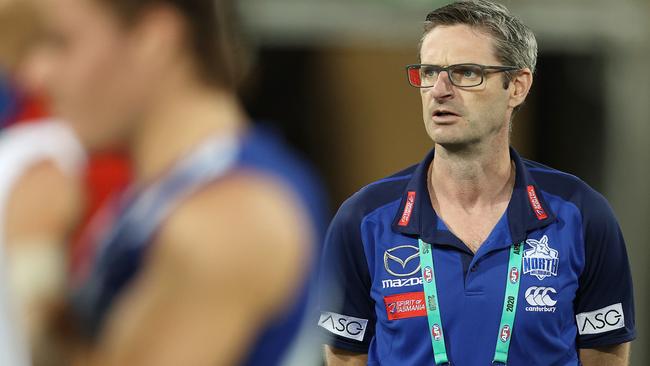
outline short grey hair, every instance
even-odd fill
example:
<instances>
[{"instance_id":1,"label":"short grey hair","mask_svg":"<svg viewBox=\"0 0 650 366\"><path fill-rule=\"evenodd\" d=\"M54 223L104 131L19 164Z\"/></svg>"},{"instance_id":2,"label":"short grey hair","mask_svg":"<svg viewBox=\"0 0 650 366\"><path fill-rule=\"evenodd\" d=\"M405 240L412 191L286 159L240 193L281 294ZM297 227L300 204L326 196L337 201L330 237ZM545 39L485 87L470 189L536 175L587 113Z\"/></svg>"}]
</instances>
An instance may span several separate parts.
<instances>
[{"instance_id":1,"label":"short grey hair","mask_svg":"<svg viewBox=\"0 0 650 366\"><path fill-rule=\"evenodd\" d=\"M437 9L429 13L424 24L424 33L420 45L420 50L425 37L437 26L446 26L462 24L478 28L493 37L496 56L504 65L517 67L521 69L528 68L534 73L536 67L538 48L536 39L531 29L526 26L521 20L511 14L505 6L497 3L485 0L466 0L452 3Z\"/></svg>"}]
</instances>

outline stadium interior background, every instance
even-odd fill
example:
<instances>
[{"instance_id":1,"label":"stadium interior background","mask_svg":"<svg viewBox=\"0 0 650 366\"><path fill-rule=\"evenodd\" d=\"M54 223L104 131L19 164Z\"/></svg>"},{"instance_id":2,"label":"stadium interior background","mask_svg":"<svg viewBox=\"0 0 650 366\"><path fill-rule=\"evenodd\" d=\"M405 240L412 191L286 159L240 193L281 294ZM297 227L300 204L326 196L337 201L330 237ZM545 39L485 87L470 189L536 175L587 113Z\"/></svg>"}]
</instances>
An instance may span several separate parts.
<instances>
[{"instance_id":1,"label":"stadium interior background","mask_svg":"<svg viewBox=\"0 0 650 366\"><path fill-rule=\"evenodd\" d=\"M332 211L348 196L366 184L420 160L431 146L422 124L419 94L407 84L403 65L417 62L417 45L424 15L443 1L405 0L241 0L242 13L256 59L243 96L254 119L272 122L298 150L314 164L330 194ZM645 310L650 307L650 241L650 71L650 3L646 0L544 0L514 0L503 2L535 31L541 48L533 91L514 123L513 145L526 157L577 175L605 195L613 206L625 234L635 280L638 338L633 347L633 365L650 365L650 318Z\"/></svg>"}]
</instances>

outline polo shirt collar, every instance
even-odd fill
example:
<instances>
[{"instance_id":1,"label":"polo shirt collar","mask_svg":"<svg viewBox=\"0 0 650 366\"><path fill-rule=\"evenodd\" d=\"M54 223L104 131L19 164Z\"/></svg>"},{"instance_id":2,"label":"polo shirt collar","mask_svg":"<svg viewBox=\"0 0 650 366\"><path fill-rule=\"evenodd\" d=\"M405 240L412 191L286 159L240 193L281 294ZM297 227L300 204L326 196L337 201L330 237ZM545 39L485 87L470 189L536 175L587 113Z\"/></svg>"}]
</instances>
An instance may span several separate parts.
<instances>
[{"instance_id":1,"label":"polo shirt collar","mask_svg":"<svg viewBox=\"0 0 650 366\"><path fill-rule=\"evenodd\" d=\"M416 236L429 243L455 246L466 250L466 246L448 230L438 230L438 218L432 207L427 186L427 174L435 152L433 148L416 168L403 193L400 205L392 224L393 230L407 235ZM539 188L517 152L510 147L510 157L515 162L516 177L512 196L506 211L512 242L521 242L525 240L528 233L545 226L555 221L556 216L544 198Z\"/></svg>"}]
</instances>

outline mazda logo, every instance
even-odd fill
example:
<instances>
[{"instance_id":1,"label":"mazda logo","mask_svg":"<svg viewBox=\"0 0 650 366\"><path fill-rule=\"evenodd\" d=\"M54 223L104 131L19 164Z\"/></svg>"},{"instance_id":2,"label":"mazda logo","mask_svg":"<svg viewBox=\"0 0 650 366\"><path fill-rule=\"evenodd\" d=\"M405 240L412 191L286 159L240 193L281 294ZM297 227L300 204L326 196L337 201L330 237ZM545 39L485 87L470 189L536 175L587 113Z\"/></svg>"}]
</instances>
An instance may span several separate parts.
<instances>
[{"instance_id":1,"label":"mazda logo","mask_svg":"<svg viewBox=\"0 0 650 366\"><path fill-rule=\"evenodd\" d=\"M411 245L400 245L385 251L384 256L384 263L386 271L393 276L404 277L412 276L420 271L419 254L419 248ZM407 265L414 259L418 259L418 264L416 268L407 272ZM396 262L397 265L390 266L390 262Z\"/></svg>"}]
</instances>

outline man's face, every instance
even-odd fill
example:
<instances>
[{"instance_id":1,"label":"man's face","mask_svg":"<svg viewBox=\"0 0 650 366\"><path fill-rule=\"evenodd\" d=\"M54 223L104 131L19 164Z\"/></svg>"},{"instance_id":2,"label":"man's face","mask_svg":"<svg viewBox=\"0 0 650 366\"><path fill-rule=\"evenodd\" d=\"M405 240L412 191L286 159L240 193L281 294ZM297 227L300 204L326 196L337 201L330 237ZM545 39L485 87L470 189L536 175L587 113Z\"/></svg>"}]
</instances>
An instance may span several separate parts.
<instances>
[{"instance_id":1,"label":"man's face","mask_svg":"<svg viewBox=\"0 0 650 366\"><path fill-rule=\"evenodd\" d=\"M424 122L427 133L436 144L451 147L460 147L478 143L507 130L512 110L508 105L512 86L507 89L503 87L503 73L487 73L482 85L470 88L463 88L452 85L446 72L442 72L433 87L421 89ZM454 25L452 26L438 26L428 33L424 39L421 50L421 63L445 66L464 63L471 63L494 66L502 64L496 58L491 37L475 28L465 25Z\"/></svg>"},{"instance_id":2,"label":"man's face","mask_svg":"<svg viewBox=\"0 0 650 366\"><path fill-rule=\"evenodd\" d=\"M132 35L122 26L116 16L98 0L35 0L45 26L44 40L33 51L27 62L32 71L40 80L51 99L54 112L73 126L85 145L92 149L101 149L121 144L126 138L144 95L145 85L149 82L144 62L137 59Z\"/></svg>"}]
</instances>

